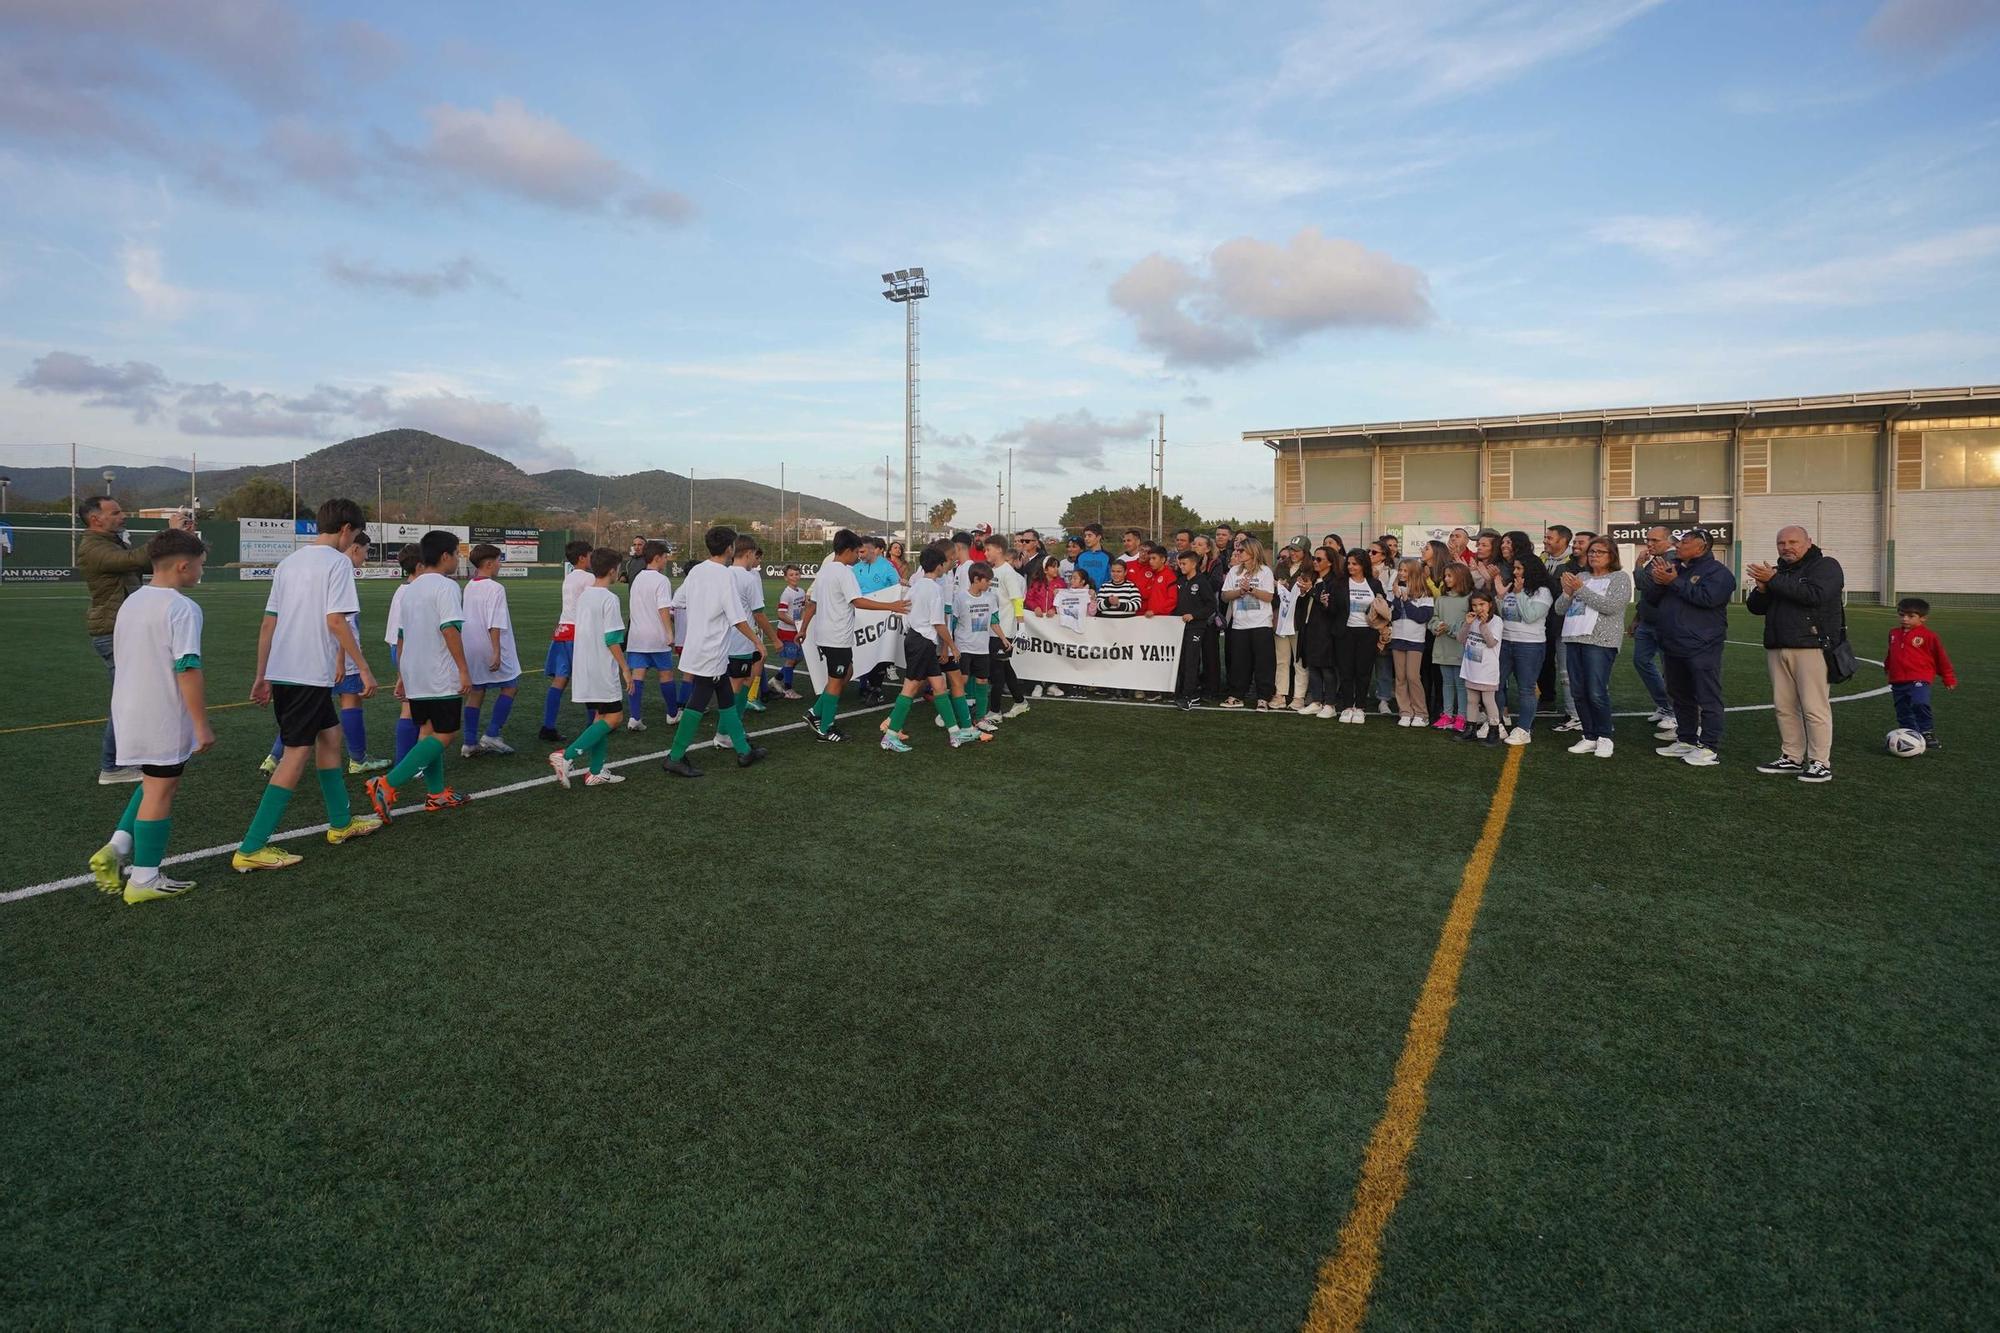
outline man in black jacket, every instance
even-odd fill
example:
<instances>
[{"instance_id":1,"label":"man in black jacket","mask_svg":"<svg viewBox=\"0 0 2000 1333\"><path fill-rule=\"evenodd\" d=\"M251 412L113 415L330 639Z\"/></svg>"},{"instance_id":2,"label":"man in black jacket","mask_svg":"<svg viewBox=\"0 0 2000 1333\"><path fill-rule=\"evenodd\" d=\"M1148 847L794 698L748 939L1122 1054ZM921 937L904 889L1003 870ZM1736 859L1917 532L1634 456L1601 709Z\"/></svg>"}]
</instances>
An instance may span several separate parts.
<instances>
[{"instance_id":1,"label":"man in black jacket","mask_svg":"<svg viewBox=\"0 0 2000 1333\"><path fill-rule=\"evenodd\" d=\"M1183 623L1183 634L1178 662L1178 677L1174 703L1184 712L1198 705L1202 687L1204 650L1214 631L1210 621L1218 606L1217 592L1201 569L1201 557L1191 549L1177 556L1179 575L1176 586L1176 613Z\"/></svg>"},{"instance_id":2,"label":"man in black jacket","mask_svg":"<svg viewBox=\"0 0 2000 1333\"><path fill-rule=\"evenodd\" d=\"M1761 773L1793 776L1804 782L1821 783L1831 780L1830 752L1833 732L1825 649L1837 644L1844 634L1844 573L1839 563L1813 544L1805 527L1792 525L1777 533L1777 565L1755 563L1744 570L1755 585L1746 599L1746 609L1764 619L1764 642L1783 754L1758 769Z\"/></svg>"}]
</instances>

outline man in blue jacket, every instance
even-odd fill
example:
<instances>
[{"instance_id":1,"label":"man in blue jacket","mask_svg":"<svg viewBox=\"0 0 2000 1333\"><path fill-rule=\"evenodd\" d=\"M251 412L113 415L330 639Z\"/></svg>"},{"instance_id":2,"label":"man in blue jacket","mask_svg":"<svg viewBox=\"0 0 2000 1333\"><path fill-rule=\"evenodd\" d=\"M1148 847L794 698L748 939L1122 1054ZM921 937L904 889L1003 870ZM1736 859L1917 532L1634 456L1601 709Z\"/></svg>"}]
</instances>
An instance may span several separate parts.
<instances>
[{"instance_id":1,"label":"man in blue jacket","mask_svg":"<svg viewBox=\"0 0 2000 1333\"><path fill-rule=\"evenodd\" d=\"M1665 683L1675 712L1674 728L1658 732L1658 739L1673 739L1655 752L1697 766L1717 765L1724 726L1721 669L1727 626L1727 609L1737 583L1730 570L1712 556L1710 533L1697 527L1684 533L1677 543L1674 562L1655 561L1640 580L1642 600L1654 610L1654 631L1663 654Z\"/></svg>"},{"instance_id":2,"label":"man in blue jacket","mask_svg":"<svg viewBox=\"0 0 2000 1333\"><path fill-rule=\"evenodd\" d=\"M1076 567L1082 571L1093 589L1100 587L1110 576L1111 554L1102 546L1103 532L1102 525L1094 522L1086 525L1083 531L1084 551L1077 557Z\"/></svg>"}]
</instances>

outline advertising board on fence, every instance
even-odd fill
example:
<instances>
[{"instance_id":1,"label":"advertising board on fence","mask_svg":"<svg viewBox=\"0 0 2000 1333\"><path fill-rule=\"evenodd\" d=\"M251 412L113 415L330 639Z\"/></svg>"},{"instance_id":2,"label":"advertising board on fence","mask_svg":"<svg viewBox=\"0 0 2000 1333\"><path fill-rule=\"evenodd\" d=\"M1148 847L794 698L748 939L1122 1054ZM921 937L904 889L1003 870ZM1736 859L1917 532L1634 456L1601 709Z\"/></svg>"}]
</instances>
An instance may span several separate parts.
<instances>
[{"instance_id":1,"label":"advertising board on fence","mask_svg":"<svg viewBox=\"0 0 2000 1333\"><path fill-rule=\"evenodd\" d=\"M502 563L531 564L539 559L540 533L537 529L510 528L486 526L473 526L468 529L447 529L465 533L472 544L489 543L500 548Z\"/></svg>"},{"instance_id":2,"label":"advertising board on fence","mask_svg":"<svg viewBox=\"0 0 2000 1333\"><path fill-rule=\"evenodd\" d=\"M275 564L312 539L317 533L316 523L310 519L294 520L247 518L239 520L239 562L252 565Z\"/></svg>"}]
</instances>

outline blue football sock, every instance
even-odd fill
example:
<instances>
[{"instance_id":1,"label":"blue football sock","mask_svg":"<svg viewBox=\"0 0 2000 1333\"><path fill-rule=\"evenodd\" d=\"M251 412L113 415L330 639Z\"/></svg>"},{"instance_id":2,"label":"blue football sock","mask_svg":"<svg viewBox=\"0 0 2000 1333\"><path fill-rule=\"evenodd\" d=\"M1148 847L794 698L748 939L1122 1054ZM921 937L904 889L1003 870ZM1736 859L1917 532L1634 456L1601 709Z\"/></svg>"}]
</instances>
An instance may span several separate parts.
<instances>
[{"instance_id":1,"label":"blue football sock","mask_svg":"<svg viewBox=\"0 0 2000 1333\"><path fill-rule=\"evenodd\" d=\"M399 718L396 725L395 740L395 760L398 765L416 744L421 734L421 727L411 718Z\"/></svg>"},{"instance_id":2,"label":"blue football sock","mask_svg":"<svg viewBox=\"0 0 2000 1333\"><path fill-rule=\"evenodd\" d=\"M628 710L630 718L634 720L640 719L644 693L643 680L635 680L628 701Z\"/></svg>"},{"instance_id":3,"label":"blue football sock","mask_svg":"<svg viewBox=\"0 0 2000 1333\"><path fill-rule=\"evenodd\" d=\"M463 711L463 729L464 743L468 745L476 745L476 739L480 734L481 706L467 705Z\"/></svg>"},{"instance_id":4,"label":"blue football sock","mask_svg":"<svg viewBox=\"0 0 2000 1333\"><path fill-rule=\"evenodd\" d=\"M542 726L546 729L554 729L561 704L563 691L560 687L550 687L546 694Z\"/></svg>"},{"instance_id":5,"label":"blue football sock","mask_svg":"<svg viewBox=\"0 0 2000 1333\"><path fill-rule=\"evenodd\" d=\"M514 701L514 695L502 694L494 705L494 710L486 734L497 737L509 717Z\"/></svg>"},{"instance_id":6,"label":"blue football sock","mask_svg":"<svg viewBox=\"0 0 2000 1333\"><path fill-rule=\"evenodd\" d=\"M340 709L341 723L350 757L356 760L365 759L367 746L364 709L358 707Z\"/></svg>"},{"instance_id":7,"label":"blue football sock","mask_svg":"<svg viewBox=\"0 0 2000 1333\"><path fill-rule=\"evenodd\" d=\"M786 664L780 674L781 687L787 690L792 689L795 668L792 664Z\"/></svg>"},{"instance_id":8,"label":"blue football sock","mask_svg":"<svg viewBox=\"0 0 2000 1333\"><path fill-rule=\"evenodd\" d=\"M678 714L680 707L677 682L661 680L658 687L667 716L672 719ZM635 717L636 715L636 695L635 697Z\"/></svg>"},{"instance_id":9,"label":"blue football sock","mask_svg":"<svg viewBox=\"0 0 2000 1333\"><path fill-rule=\"evenodd\" d=\"M284 746L281 736L274 738L273 744L271 750L271 758L275 760L282 758Z\"/></svg>"}]
</instances>

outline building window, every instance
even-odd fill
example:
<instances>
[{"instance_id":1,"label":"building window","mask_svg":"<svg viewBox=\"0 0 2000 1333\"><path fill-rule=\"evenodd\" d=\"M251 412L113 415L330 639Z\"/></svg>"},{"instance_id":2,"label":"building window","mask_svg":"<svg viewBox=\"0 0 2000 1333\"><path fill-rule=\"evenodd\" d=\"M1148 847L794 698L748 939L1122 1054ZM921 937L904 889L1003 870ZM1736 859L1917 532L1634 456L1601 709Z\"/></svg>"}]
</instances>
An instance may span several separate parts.
<instances>
[{"instance_id":1,"label":"building window","mask_svg":"<svg viewBox=\"0 0 2000 1333\"><path fill-rule=\"evenodd\" d=\"M1878 436L1870 434L1786 437L1770 439L1769 494L1820 494L1876 491Z\"/></svg>"},{"instance_id":2,"label":"building window","mask_svg":"<svg viewBox=\"0 0 2000 1333\"><path fill-rule=\"evenodd\" d=\"M1923 482L1925 489L1987 488L2000 487L2000 428L1923 432Z\"/></svg>"},{"instance_id":3,"label":"building window","mask_svg":"<svg viewBox=\"0 0 2000 1333\"><path fill-rule=\"evenodd\" d=\"M1593 447L1518 449L1512 451L1512 497L1518 499L1559 498L1592 498L1596 496L1598 479L1597 450Z\"/></svg>"},{"instance_id":4,"label":"building window","mask_svg":"<svg viewBox=\"0 0 2000 1333\"><path fill-rule=\"evenodd\" d=\"M1731 494L1727 464L1727 443L1723 441L1641 444L1635 450L1636 489L1639 496L1709 495L1718 496Z\"/></svg>"},{"instance_id":5,"label":"building window","mask_svg":"<svg viewBox=\"0 0 2000 1333\"><path fill-rule=\"evenodd\" d=\"M1371 454L1337 455L1316 455L1309 453L1305 456L1304 477L1304 502L1313 504L1369 502L1372 461Z\"/></svg>"},{"instance_id":6,"label":"building window","mask_svg":"<svg viewBox=\"0 0 2000 1333\"><path fill-rule=\"evenodd\" d=\"M1476 500L1479 492L1479 454L1475 452L1423 453L1410 452L1403 455L1404 473L1404 501Z\"/></svg>"}]
</instances>

